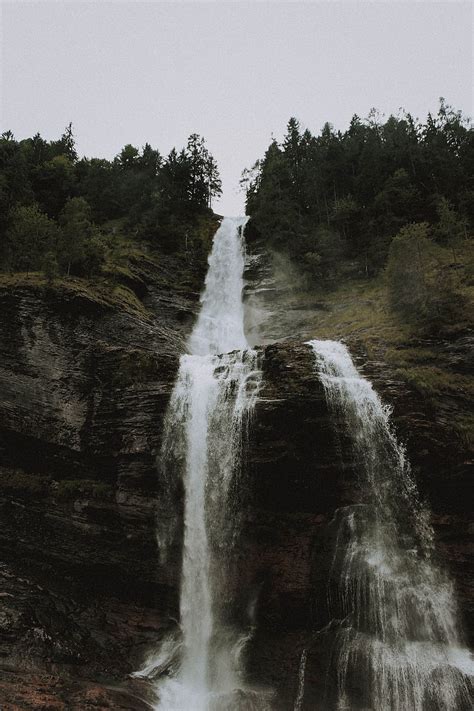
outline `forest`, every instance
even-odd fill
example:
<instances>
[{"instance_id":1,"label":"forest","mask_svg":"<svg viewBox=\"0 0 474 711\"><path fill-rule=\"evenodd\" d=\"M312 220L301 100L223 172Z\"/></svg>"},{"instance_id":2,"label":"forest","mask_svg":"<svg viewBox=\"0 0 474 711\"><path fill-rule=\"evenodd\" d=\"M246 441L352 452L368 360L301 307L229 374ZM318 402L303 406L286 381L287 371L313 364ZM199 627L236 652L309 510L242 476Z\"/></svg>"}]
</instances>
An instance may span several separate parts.
<instances>
[{"instance_id":1,"label":"forest","mask_svg":"<svg viewBox=\"0 0 474 711\"><path fill-rule=\"evenodd\" d=\"M169 254L185 252L200 262L205 261L208 249L207 223L212 216L212 200L221 193L221 183L217 166L202 137L192 133L184 149L173 149L165 158L148 143L140 149L130 144L125 145L114 159L78 157L71 123L58 140L47 141L37 134L31 138L17 141L9 130L0 137L0 270L7 272L44 272L49 281L61 275L90 278L101 273L107 263L116 259L116 249L127 250L127 244L140 243Z\"/></svg>"},{"instance_id":2,"label":"forest","mask_svg":"<svg viewBox=\"0 0 474 711\"><path fill-rule=\"evenodd\" d=\"M424 124L405 111L384 120L374 108L365 120L354 115L347 131L337 131L327 122L318 136L302 129L296 118L290 118L282 143L273 139L264 156L242 174L242 184L246 191L247 213L252 216L248 234L278 252L286 253L301 269L309 290L330 290L349 280L384 280L393 307L402 319L413 322L421 331L430 333L448 328L454 319L462 329L466 323L459 323L459 312L464 310L466 319L472 284L472 231L474 224L474 132L468 118L441 99L437 115L429 114Z\"/></svg>"},{"instance_id":3,"label":"forest","mask_svg":"<svg viewBox=\"0 0 474 711\"><path fill-rule=\"evenodd\" d=\"M403 110L385 120L374 108L364 120L354 114L347 131L337 131L327 122L317 136L301 128L297 118L290 118L282 143L272 140L263 158L242 173L241 185L246 194L246 212L251 216L246 239L288 256L303 276L295 286L309 292L329 292L348 282L361 281L382 283L394 312L423 335L463 331L471 318L473 261L472 232L474 224L474 132L469 119L441 99L438 112L422 122ZM218 167L202 136L191 134L185 148L171 151L165 158L147 142L141 149L127 143L113 160L79 157L71 123L58 140L47 141L39 135L17 141L9 130L0 137L0 270L6 273L42 272L49 283L61 277L97 278L111 273L136 248L181 257L180 269L202 275L216 222L211 202L222 193Z\"/></svg>"}]
</instances>

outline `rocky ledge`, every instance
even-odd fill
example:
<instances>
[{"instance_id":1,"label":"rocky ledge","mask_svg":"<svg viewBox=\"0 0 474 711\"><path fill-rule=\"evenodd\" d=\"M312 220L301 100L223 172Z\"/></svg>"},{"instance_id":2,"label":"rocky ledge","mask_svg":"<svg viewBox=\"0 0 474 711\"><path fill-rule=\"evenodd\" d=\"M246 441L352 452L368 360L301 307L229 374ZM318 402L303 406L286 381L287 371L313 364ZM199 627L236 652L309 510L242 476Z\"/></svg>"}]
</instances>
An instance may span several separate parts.
<instances>
[{"instance_id":1,"label":"rocky ledge","mask_svg":"<svg viewBox=\"0 0 474 711\"><path fill-rule=\"evenodd\" d=\"M266 345L263 360L263 387L257 405L248 445L247 465L251 499L242 550L243 565L240 575L245 581L241 588L256 591L255 636L249 646L248 667L254 675L254 682L277 690L277 708L292 709L297 696L298 672L303 650L307 648L305 699L303 709L325 709L323 697L332 636L332 623L327 604L328 582L331 577L338 512L342 507L360 505L361 493L358 487L357 466L352 457L345 424L329 415L323 389L315 374L314 356L310 348L298 342L289 341ZM431 510L440 565L448 570L453 580L467 637L466 644L472 647L474 642L473 594L474 590L473 552L474 546L471 506L472 497L467 496L469 469L462 443L451 442L448 459L443 431L433 418L430 409L404 383L383 375L383 363L368 361L360 343L352 342L351 349L360 370L373 382L385 401L392 405L394 426L405 445L422 495ZM453 475L464 493L452 492Z\"/></svg>"},{"instance_id":2,"label":"rocky ledge","mask_svg":"<svg viewBox=\"0 0 474 711\"><path fill-rule=\"evenodd\" d=\"M0 698L5 711L36 709L77 711L84 709L148 709L147 687L128 676L140 665L148 648L168 627L178 607L179 549L173 550L165 567L159 565L155 539L155 516L169 516L180 510L179 499L173 512L164 509L157 455L160 449L163 419L184 344L197 308L197 293L171 291L150 263L137 265L141 304L114 304L76 288L53 289L23 283L0 290L0 503L2 524L0 528ZM327 623L318 597L325 588L330 549L326 543L328 526L338 508L356 501L352 461L344 453L344 429L329 418L323 390L315 375L312 351L299 341L271 343L262 350L263 386L251 426L244 467L248 486L245 523L238 558L237 586L244 591L241 614L257 627L246 660L255 684L277 689L281 709L293 708L301 653L315 631ZM452 572L471 639L473 627L474 573L466 565L472 558L472 526L469 522L470 498L452 494L453 473L466 486L465 453L453 445L446 454L446 444L424 404L403 384L385 375L383 363L369 362L357 343L350 344L359 364L394 408L394 422L405 440L422 492L432 505L441 556ZM315 652L308 664L309 687L317 695L324 673L323 657ZM315 566L315 550L322 551Z\"/></svg>"},{"instance_id":3,"label":"rocky ledge","mask_svg":"<svg viewBox=\"0 0 474 711\"><path fill-rule=\"evenodd\" d=\"M3 709L143 708L144 704L130 685L119 684L135 666L176 603L177 566L158 567L154 530L160 484L155 464L161 441L162 422L184 344L198 305L198 293L167 289L171 276L144 257L135 266L135 286L139 298L106 300L74 281L53 288L27 280L0 289L0 535L1 584L0 615L0 697Z\"/></svg>"}]
</instances>

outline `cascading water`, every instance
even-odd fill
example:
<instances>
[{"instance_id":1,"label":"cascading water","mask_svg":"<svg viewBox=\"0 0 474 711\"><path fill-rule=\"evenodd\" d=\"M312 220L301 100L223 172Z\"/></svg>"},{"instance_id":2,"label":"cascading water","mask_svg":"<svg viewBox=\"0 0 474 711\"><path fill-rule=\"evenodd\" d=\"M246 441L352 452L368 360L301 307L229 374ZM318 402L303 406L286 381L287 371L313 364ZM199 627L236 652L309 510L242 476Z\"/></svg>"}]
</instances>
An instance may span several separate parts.
<instances>
[{"instance_id":1,"label":"cascading water","mask_svg":"<svg viewBox=\"0 0 474 711\"><path fill-rule=\"evenodd\" d=\"M245 337L242 295L245 258L242 234L246 219L225 218L215 235L199 317L189 340L189 353L181 358L178 376L166 416L163 455L163 469L171 488L181 474L184 485L184 532L180 602L181 634L176 675L157 680L158 709L169 711L200 711L228 708L235 691L241 687L239 660L245 635L232 624L232 546L239 528L239 481L242 438L257 395L260 375L256 352L250 349ZM163 657L177 655L171 639L167 638L160 649L138 675L152 676L164 666ZM165 528L158 530L158 538L162 547L166 545L171 530Z\"/></svg>"},{"instance_id":2,"label":"cascading water","mask_svg":"<svg viewBox=\"0 0 474 711\"><path fill-rule=\"evenodd\" d=\"M293 711L302 711L302 707L304 696L305 675L307 658L307 651L305 647L302 652L300 657L300 661L298 671L298 678L297 693L294 705Z\"/></svg>"},{"instance_id":3,"label":"cascading water","mask_svg":"<svg viewBox=\"0 0 474 711\"><path fill-rule=\"evenodd\" d=\"M473 708L466 677L474 675L474 665L468 651L463 649L456 622L457 614L454 594L450 582L433 562L433 533L425 511L418 501L416 488L404 450L397 441L390 425L388 408L383 404L370 383L359 375L345 346L338 341L309 341L315 355L317 368L333 416L342 418L354 451L363 503L338 510L334 522L337 532L332 574L336 579L336 594L329 594L334 616L341 619L332 656L330 674L333 669L338 679L335 706L338 710L391 711L459 711Z\"/></svg>"}]
</instances>

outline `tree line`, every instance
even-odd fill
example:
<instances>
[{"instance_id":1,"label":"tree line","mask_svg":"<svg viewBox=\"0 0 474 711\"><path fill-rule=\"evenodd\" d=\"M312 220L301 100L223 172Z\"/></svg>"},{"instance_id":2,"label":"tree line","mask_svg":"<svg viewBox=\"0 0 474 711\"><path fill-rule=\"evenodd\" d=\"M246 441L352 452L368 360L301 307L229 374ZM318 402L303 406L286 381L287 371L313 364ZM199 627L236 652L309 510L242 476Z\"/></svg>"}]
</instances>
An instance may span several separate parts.
<instances>
[{"instance_id":1,"label":"tree line","mask_svg":"<svg viewBox=\"0 0 474 711\"><path fill-rule=\"evenodd\" d=\"M289 120L283 142L272 140L264 156L242 174L242 184L246 191L247 212L251 217L249 234L277 250L286 252L299 264L312 284L326 288L336 285L346 278L372 278L385 271L391 281L392 301L395 307L420 317L441 309L439 297L433 311L429 296L430 289L446 289L446 303L451 300L454 309L458 308L466 273L467 246L474 224L474 132L468 119L441 100L437 115L429 114L425 122L418 121L405 111L384 121L375 109L363 120L354 115L346 132L337 131L327 122L317 136L302 128L294 117ZM410 296L404 297L407 291L412 294L413 304L409 306Z\"/></svg>"},{"instance_id":2,"label":"tree line","mask_svg":"<svg viewBox=\"0 0 474 711\"><path fill-rule=\"evenodd\" d=\"M178 252L192 239L201 218L212 214L212 200L221 194L221 183L217 166L202 137L195 133L189 137L186 147L178 151L174 148L165 158L148 143L140 149L128 143L112 161L100 158L79 158L71 124L58 140L47 141L38 135L18 141L9 130L2 134L0 140L0 269L4 271L22 271L43 270L52 278L56 273L90 276L100 270L110 243L111 223L120 221L120 230L134 239L147 241L155 247L167 252Z\"/></svg>"}]
</instances>

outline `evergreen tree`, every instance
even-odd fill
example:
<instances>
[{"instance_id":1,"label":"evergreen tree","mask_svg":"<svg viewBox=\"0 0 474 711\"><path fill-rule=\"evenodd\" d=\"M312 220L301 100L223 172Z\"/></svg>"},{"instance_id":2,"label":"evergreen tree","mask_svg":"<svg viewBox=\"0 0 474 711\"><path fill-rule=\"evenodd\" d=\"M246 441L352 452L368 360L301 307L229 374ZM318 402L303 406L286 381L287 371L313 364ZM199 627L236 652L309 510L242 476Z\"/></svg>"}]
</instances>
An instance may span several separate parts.
<instances>
[{"instance_id":1,"label":"evergreen tree","mask_svg":"<svg viewBox=\"0 0 474 711\"><path fill-rule=\"evenodd\" d=\"M219 173L217 164L212 155L209 153L205 167L205 174L207 189L207 205L210 210L212 207L212 202L214 198L219 197L222 193L222 184Z\"/></svg>"},{"instance_id":2,"label":"evergreen tree","mask_svg":"<svg viewBox=\"0 0 474 711\"><path fill-rule=\"evenodd\" d=\"M75 139L73 133L72 127L72 123L69 123L61 137L58 143L58 148L60 155L64 155L73 163L78 160L78 155L76 150Z\"/></svg>"},{"instance_id":3,"label":"evergreen tree","mask_svg":"<svg viewBox=\"0 0 474 711\"><path fill-rule=\"evenodd\" d=\"M53 156L53 158L39 165L32 171L32 180L35 197L43 211L47 213L49 217L57 219L67 200L73 196L75 191L76 181L74 167L69 157L63 154Z\"/></svg>"},{"instance_id":4,"label":"evergreen tree","mask_svg":"<svg viewBox=\"0 0 474 711\"><path fill-rule=\"evenodd\" d=\"M69 199L59 216L59 224L61 228L61 240L59 250L59 260L61 265L68 276L71 271L71 266L79 264L84 260L86 252L86 246L92 237L94 232L92 224L90 219L91 213L90 207L84 198L79 197Z\"/></svg>"},{"instance_id":5,"label":"evergreen tree","mask_svg":"<svg viewBox=\"0 0 474 711\"><path fill-rule=\"evenodd\" d=\"M438 333L440 328L449 327L450 323L459 319L459 313L465 305L465 298L453 273L437 259L435 247L429 236L429 227L427 223L413 223L402 228L392 241L386 271L390 298L393 309L409 322L416 322L428 332Z\"/></svg>"},{"instance_id":6,"label":"evergreen tree","mask_svg":"<svg viewBox=\"0 0 474 711\"><path fill-rule=\"evenodd\" d=\"M17 224L17 214L11 214L16 207L37 204L36 210L54 220L52 224L60 227L55 244L48 253L47 270L53 279L56 270L86 275L97 272L104 259L104 243L94 226L99 223L105 231L115 233L117 229L131 238L151 240L155 247L178 252L184 250L189 256L191 247L202 257L202 234L208 234L202 227L201 217L210 218L212 199L221 194L221 183L216 162L199 134L191 134L186 147L180 151L173 149L165 160L148 142L141 150L127 143L113 161L96 158L78 158L72 127L69 123L59 140L47 142L38 134L18 142L9 130L0 137L0 267L10 268L13 253L11 247L12 227L7 237L7 226ZM35 268L40 268L38 260L34 258ZM112 221L121 223L111 226Z\"/></svg>"},{"instance_id":7,"label":"evergreen tree","mask_svg":"<svg viewBox=\"0 0 474 711\"><path fill-rule=\"evenodd\" d=\"M405 112L384 119L374 108L365 120L354 115L346 132L337 131L327 122L315 137L308 129L302 131L296 117L289 120L283 142L272 141L264 157L242 176L247 195L247 211L251 216L249 234L262 238L277 249L286 251L313 274L315 262L321 272L315 235L324 228L337 242L340 259L355 261L358 265L354 272L369 278L385 267L391 242L402 227L413 222L427 222L437 226L435 231L441 244L458 244L461 232L467 237L474 226L474 132L468 121L441 100L437 116L429 115L424 125ZM449 202L440 202L440 195Z\"/></svg>"},{"instance_id":8,"label":"evergreen tree","mask_svg":"<svg viewBox=\"0 0 474 711\"><path fill-rule=\"evenodd\" d=\"M58 234L57 225L48 216L41 212L37 204L25 206L15 206L10 212L6 236L7 248L6 260L12 270L28 272L42 268L44 255L55 248Z\"/></svg>"},{"instance_id":9,"label":"evergreen tree","mask_svg":"<svg viewBox=\"0 0 474 711\"><path fill-rule=\"evenodd\" d=\"M454 262L457 262L457 251L461 247L463 240L467 237L468 219L460 216L444 196L439 201L437 206L438 222L436 229L436 233L440 242L449 247L452 251Z\"/></svg>"}]
</instances>

